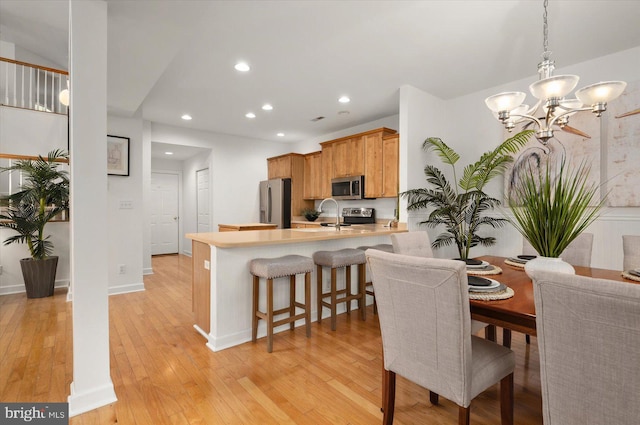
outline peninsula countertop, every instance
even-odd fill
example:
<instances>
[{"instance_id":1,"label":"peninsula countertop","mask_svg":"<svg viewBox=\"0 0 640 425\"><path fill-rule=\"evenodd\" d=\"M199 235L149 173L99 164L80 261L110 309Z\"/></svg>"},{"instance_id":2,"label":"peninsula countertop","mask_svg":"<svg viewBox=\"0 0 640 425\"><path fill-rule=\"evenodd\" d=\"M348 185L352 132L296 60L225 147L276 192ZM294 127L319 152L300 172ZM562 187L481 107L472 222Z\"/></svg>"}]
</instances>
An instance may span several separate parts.
<instances>
[{"instance_id":1,"label":"peninsula countertop","mask_svg":"<svg viewBox=\"0 0 640 425\"><path fill-rule=\"evenodd\" d=\"M229 248L298 243L337 239L379 236L408 231L406 223L399 223L398 227L390 227L380 224L360 224L340 227L340 231L332 227L321 227L290 229L260 230L254 230L239 232L226 232L192 233L186 234L187 238L220 248Z\"/></svg>"}]
</instances>

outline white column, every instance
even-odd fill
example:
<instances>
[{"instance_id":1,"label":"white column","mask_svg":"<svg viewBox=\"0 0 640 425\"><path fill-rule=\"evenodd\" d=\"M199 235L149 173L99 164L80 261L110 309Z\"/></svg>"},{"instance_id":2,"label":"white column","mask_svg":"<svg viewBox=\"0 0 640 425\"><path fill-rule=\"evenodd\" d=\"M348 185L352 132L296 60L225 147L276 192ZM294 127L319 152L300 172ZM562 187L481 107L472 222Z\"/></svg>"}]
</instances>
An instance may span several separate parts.
<instances>
[{"instance_id":1,"label":"white column","mask_svg":"<svg viewBox=\"0 0 640 425\"><path fill-rule=\"evenodd\" d=\"M73 377L69 399L69 414L73 416L113 402L117 400L110 375L109 346L108 285L107 173L106 164L107 104L107 2L90 0L84 1L70 0L70 147L71 169L71 281L73 292Z\"/></svg>"}]
</instances>

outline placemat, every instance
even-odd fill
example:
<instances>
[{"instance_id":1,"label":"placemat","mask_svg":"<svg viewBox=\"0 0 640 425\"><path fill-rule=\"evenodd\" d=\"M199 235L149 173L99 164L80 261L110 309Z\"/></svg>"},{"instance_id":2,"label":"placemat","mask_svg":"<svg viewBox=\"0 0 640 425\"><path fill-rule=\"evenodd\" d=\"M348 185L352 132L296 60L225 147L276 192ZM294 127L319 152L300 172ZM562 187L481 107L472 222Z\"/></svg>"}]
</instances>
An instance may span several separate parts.
<instances>
[{"instance_id":1,"label":"placemat","mask_svg":"<svg viewBox=\"0 0 640 425\"><path fill-rule=\"evenodd\" d=\"M470 275L475 275L479 276L486 275L494 275L501 274L503 270L499 267L494 265L491 265L492 269L484 270L471 269L467 269L467 274Z\"/></svg>"},{"instance_id":2,"label":"placemat","mask_svg":"<svg viewBox=\"0 0 640 425\"><path fill-rule=\"evenodd\" d=\"M624 278L640 282L640 277L632 275L626 271L624 271L621 273Z\"/></svg>"},{"instance_id":3,"label":"placemat","mask_svg":"<svg viewBox=\"0 0 640 425\"><path fill-rule=\"evenodd\" d=\"M524 269L525 264L512 261L508 259L505 259L504 262L506 264L520 269Z\"/></svg>"},{"instance_id":4,"label":"placemat","mask_svg":"<svg viewBox=\"0 0 640 425\"><path fill-rule=\"evenodd\" d=\"M469 299L474 300L490 301L495 300L502 300L510 298L514 296L514 291L509 287L505 288L507 289L497 292L482 293L476 292L469 292Z\"/></svg>"}]
</instances>

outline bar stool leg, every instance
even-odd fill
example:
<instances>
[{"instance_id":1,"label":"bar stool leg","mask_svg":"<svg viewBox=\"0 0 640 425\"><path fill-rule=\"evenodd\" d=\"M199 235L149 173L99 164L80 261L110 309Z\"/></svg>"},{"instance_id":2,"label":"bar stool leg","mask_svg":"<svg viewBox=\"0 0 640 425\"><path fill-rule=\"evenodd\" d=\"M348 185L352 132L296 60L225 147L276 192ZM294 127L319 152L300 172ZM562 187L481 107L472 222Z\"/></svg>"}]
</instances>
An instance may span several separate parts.
<instances>
[{"instance_id":1,"label":"bar stool leg","mask_svg":"<svg viewBox=\"0 0 640 425\"><path fill-rule=\"evenodd\" d=\"M360 312L360 316L361 320L365 321L366 319L366 268L366 264L358 264L358 289L359 297L358 304Z\"/></svg>"},{"instance_id":2,"label":"bar stool leg","mask_svg":"<svg viewBox=\"0 0 640 425\"><path fill-rule=\"evenodd\" d=\"M311 335L311 293L310 295L311 287L311 275L308 271L305 275L305 317L306 335L308 339Z\"/></svg>"},{"instance_id":3,"label":"bar stool leg","mask_svg":"<svg viewBox=\"0 0 640 425\"><path fill-rule=\"evenodd\" d=\"M290 317L295 316L296 309L295 305L296 299L296 275L290 275L290 292L289 290L290 297L289 304L290 308L289 311ZM295 326L295 321L290 322L290 330L294 330Z\"/></svg>"},{"instance_id":4,"label":"bar stool leg","mask_svg":"<svg viewBox=\"0 0 640 425\"><path fill-rule=\"evenodd\" d=\"M345 297L351 297L352 295L351 272L351 267L352 266L348 265L345 268L345 293L346 291ZM348 317L347 315L348 319L350 317L351 309L351 301L347 299L346 306L346 310Z\"/></svg>"},{"instance_id":5,"label":"bar stool leg","mask_svg":"<svg viewBox=\"0 0 640 425\"><path fill-rule=\"evenodd\" d=\"M334 331L336 330L337 320L336 316L337 316L336 310L337 304L337 272L336 268L331 268L331 304L330 308L331 314L331 330Z\"/></svg>"},{"instance_id":6,"label":"bar stool leg","mask_svg":"<svg viewBox=\"0 0 640 425\"><path fill-rule=\"evenodd\" d=\"M318 324L320 324L322 320L322 308L323 310L322 301L322 266L318 265L317 268L317 320Z\"/></svg>"},{"instance_id":7,"label":"bar stool leg","mask_svg":"<svg viewBox=\"0 0 640 425\"><path fill-rule=\"evenodd\" d=\"M259 290L259 276L253 276L253 296L252 319L252 340L254 343L257 339L257 333L258 323L259 319L257 315L258 310Z\"/></svg>"},{"instance_id":8,"label":"bar stool leg","mask_svg":"<svg viewBox=\"0 0 640 425\"><path fill-rule=\"evenodd\" d=\"M267 351L271 354L273 347L273 292L273 279L267 279L267 315L266 313L267 321Z\"/></svg>"}]
</instances>

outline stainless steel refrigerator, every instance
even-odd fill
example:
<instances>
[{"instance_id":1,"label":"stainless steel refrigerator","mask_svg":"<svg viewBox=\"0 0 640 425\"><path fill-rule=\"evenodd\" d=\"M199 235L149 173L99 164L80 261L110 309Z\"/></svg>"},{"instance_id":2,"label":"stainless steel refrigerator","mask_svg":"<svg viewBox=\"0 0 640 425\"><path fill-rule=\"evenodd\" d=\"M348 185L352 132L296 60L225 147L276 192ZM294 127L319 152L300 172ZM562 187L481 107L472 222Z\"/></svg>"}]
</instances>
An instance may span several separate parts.
<instances>
[{"instance_id":1,"label":"stainless steel refrigerator","mask_svg":"<svg viewBox=\"0 0 640 425\"><path fill-rule=\"evenodd\" d=\"M291 179L287 178L285 179L272 179L260 182L260 223L278 224L278 228L291 228Z\"/></svg>"}]
</instances>

